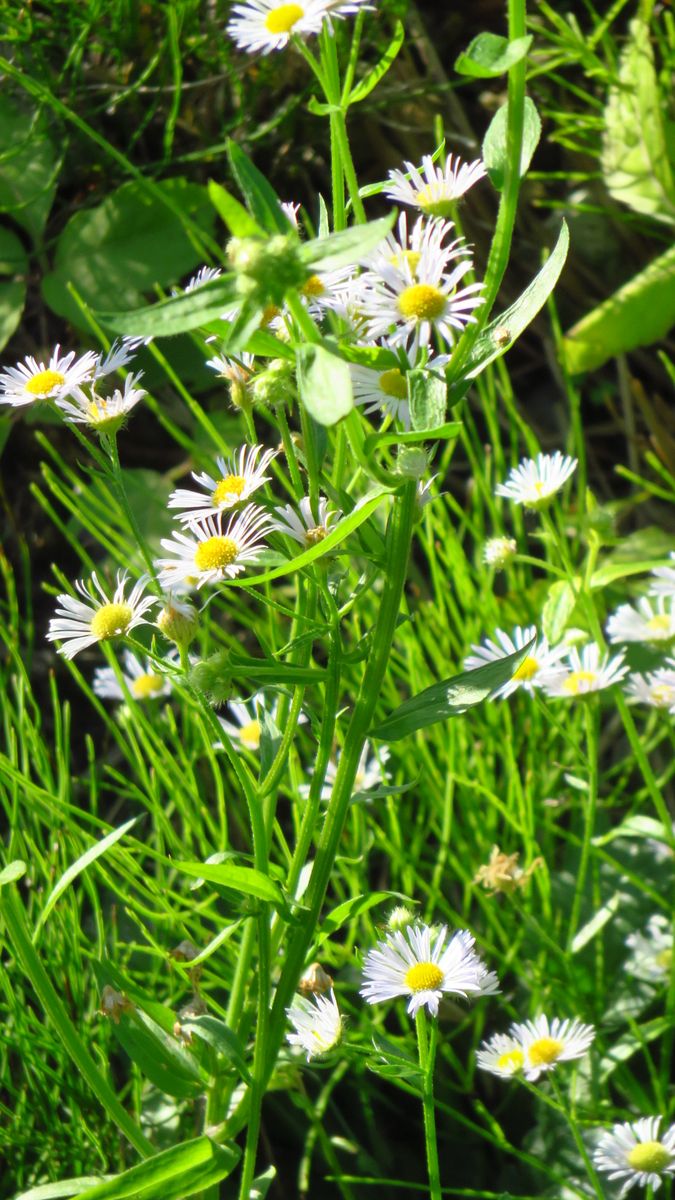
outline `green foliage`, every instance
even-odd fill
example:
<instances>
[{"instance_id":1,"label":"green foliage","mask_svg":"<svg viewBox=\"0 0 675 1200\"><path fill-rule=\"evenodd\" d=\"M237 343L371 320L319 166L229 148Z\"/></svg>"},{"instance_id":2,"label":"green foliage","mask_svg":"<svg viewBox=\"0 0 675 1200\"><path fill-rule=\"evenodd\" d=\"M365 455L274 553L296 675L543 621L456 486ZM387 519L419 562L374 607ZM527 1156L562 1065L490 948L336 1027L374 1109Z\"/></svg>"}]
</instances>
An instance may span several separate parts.
<instances>
[{"instance_id":1,"label":"green foliage","mask_svg":"<svg viewBox=\"0 0 675 1200\"><path fill-rule=\"evenodd\" d=\"M507 146L508 102L498 109L489 126L484 139L482 149L483 159L491 181L498 191L503 190L508 152ZM524 105L524 122L523 137L519 162L519 173L521 178L527 174L541 136L541 121L535 105L530 97L526 95Z\"/></svg>"},{"instance_id":2,"label":"green foliage","mask_svg":"<svg viewBox=\"0 0 675 1200\"><path fill-rule=\"evenodd\" d=\"M477 36L455 62L455 69L459 74L475 78L492 78L506 74L511 67L526 57L532 44L532 36L527 36L511 40L492 33L482 33Z\"/></svg>"}]
</instances>

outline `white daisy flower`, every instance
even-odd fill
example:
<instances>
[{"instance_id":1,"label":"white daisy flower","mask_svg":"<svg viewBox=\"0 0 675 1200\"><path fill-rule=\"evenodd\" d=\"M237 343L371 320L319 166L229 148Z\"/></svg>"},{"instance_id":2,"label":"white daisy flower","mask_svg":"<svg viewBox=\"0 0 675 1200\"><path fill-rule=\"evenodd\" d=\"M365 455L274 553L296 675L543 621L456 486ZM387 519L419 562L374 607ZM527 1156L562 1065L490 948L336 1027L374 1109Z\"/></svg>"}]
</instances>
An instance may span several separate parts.
<instances>
[{"instance_id":1,"label":"white daisy flower","mask_svg":"<svg viewBox=\"0 0 675 1200\"><path fill-rule=\"evenodd\" d=\"M542 636L515 672L512 678L492 693L492 698L506 697L521 688L531 693L535 687L540 687L545 673L551 671L566 652L566 646L550 647L546 638ZM470 648L473 652L464 660L464 670L469 671L493 662L499 661L521 649L537 635L535 626L524 627L516 626L510 635L498 628L494 633L495 640L487 639L480 645L473 644Z\"/></svg>"},{"instance_id":2,"label":"white daisy flower","mask_svg":"<svg viewBox=\"0 0 675 1200\"><path fill-rule=\"evenodd\" d=\"M410 414L406 373L399 367L393 367L383 371L352 363L350 369L352 379L355 404L363 408L366 414L380 412L400 422L406 430L410 430ZM437 355L429 358L425 365L426 369L443 373L450 360L450 355Z\"/></svg>"},{"instance_id":3,"label":"white daisy flower","mask_svg":"<svg viewBox=\"0 0 675 1200\"><path fill-rule=\"evenodd\" d=\"M218 457L216 461L218 476L214 477L206 472L192 474L193 479L205 490L206 494L186 489L178 489L171 493L168 502L168 508L185 510L178 515L178 520L184 523L191 523L229 509L246 500L271 478L265 472L271 462L276 456L277 450L264 450L259 444L251 447L243 446L228 458Z\"/></svg>"},{"instance_id":4,"label":"white daisy flower","mask_svg":"<svg viewBox=\"0 0 675 1200\"><path fill-rule=\"evenodd\" d=\"M169 695L171 691L171 682L169 676L158 671L157 665L149 660L141 661L132 651L126 650L122 656L123 675L127 690L135 700L143 701ZM127 696L113 668L109 667L98 667L94 673L93 682L93 690L99 697L123 702L127 701Z\"/></svg>"},{"instance_id":5,"label":"white daisy flower","mask_svg":"<svg viewBox=\"0 0 675 1200\"><path fill-rule=\"evenodd\" d=\"M419 347L429 345L435 331L452 347L458 333L475 320L471 311L482 303L482 283L472 283L461 289L459 283L474 265L468 247L461 237L446 245L443 241L453 228L452 223L436 219L426 222L420 217L408 240L406 223L399 220L400 241L392 243L391 235L385 240L384 247L368 260L371 265L353 284L350 302L362 315L366 338L373 340L388 338L390 344L404 346L410 354L416 354Z\"/></svg>"},{"instance_id":6,"label":"white daisy flower","mask_svg":"<svg viewBox=\"0 0 675 1200\"><path fill-rule=\"evenodd\" d=\"M139 384L143 372L139 372L135 375L130 373L125 377L123 390L116 389L110 398L99 397L92 386L91 395L87 395L81 388L77 387L69 397L56 400L56 405L63 414L65 421L69 423L84 424L100 433L112 433L119 429L128 414L147 393Z\"/></svg>"},{"instance_id":7,"label":"white daisy flower","mask_svg":"<svg viewBox=\"0 0 675 1200\"><path fill-rule=\"evenodd\" d=\"M190 536L177 532L172 539L162 539L162 546L175 557L157 559L158 577L160 585L168 590L187 584L197 588L229 578L233 579L243 570L248 562L255 560L264 546L260 539L271 531L273 527L266 512L250 504L242 512L231 518L224 532L222 525L222 513L207 517L189 528Z\"/></svg>"},{"instance_id":8,"label":"white daisy flower","mask_svg":"<svg viewBox=\"0 0 675 1200\"><path fill-rule=\"evenodd\" d=\"M343 1033L343 1020L340 1014L333 990L326 994L312 993L311 998L298 994L286 1012L295 1032L286 1034L289 1045L300 1046L307 1056L308 1062L315 1057L327 1054L340 1043Z\"/></svg>"},{"instance_id":9,"label":"white daisy flower","mask_svg":"<svg viewBox=\"0 0 675 1200\"><path fill-rule=\"evenodd\" d=\"M515 539L506 537L494 537L486 541L483 546L482 557L484 563L496 570L502 569L517 552L517 544Z\"/></svg>"},{"instance_id":10,"label":"white daisy flower","mask_svg":"<svg viewBox=\"0 0 675 1200\"><path fill-rule=\"evenodd\" d=\"M504 1034L495 1034L490 1040L483 1043L477 1052L476 1059L479 1067L501 1077L510 1077L523 1072L525 1064L525 1055L520 1041L512 1036Z\"/></svg>"},{"instance_id":11,"label":"white daisy flower","mask_svg":"<svg viewBox=\"0 0 675 1200\"><path fill-rule=\"evenodd\" d=\"M324 539L338 525L343 513L338 509L329 509L327 498L319 498L317 515L313 513L309 497L303 497L299 503L299 514L291 504L274 510L274 529L292 538L306 548L313 546Z\"/></svg>"},{"instance_id":12,"label":"white daisy flower","mask_svg":"<svg viewBox=\"0 0 675 1200\"><path fill-rule=\"evenodd\" d=\"M231 358L224 355L217 355L207 360L205 365L216 372L220 377L226 380L229 386L231 402L235 408L245 407L250 401L249 391L254 372L254 355L244 350L237 359Z\"/></svg>"},{"instance_id":13,"label":"white daisy flower","mask_svg":"<svg viewBox=\"0 0 675 1200\"><path fill-rule=\"evenodd\" d=\"M650 982L665 983L670 976L673 954L673 933L671 923L664 914L656 913L647 920L645 931L636 931L629 934L626 939L626 944L631 952L630 956L626 961L625 968L628 974Z\"/></svg>"},{"instance_id":14,"label":"white daisy flower","mask_svg":"<svg viewBox=\"0 0 675 1200\"><path fill-rule=\"evenodd\" d=\"M391 186L385 190L385 195L396 202L419 208L426 216L447 218L451 216L454 202L487 174L481 158L467 164L449 154L443 168L433 163L432 156L423 156L421 170L409 162L404 162L405 171L395 170L389 172Z\"/></svg>"},{"instance_id":15,"label":"white daisy flower","mask_svg":"<svg viewBox=\"0 0 675 1200\"><path fill-rule=\"evenodd\" d=\"M553 455L539 453L535 459L523 459L518 466L511 471L505 483L497 486L494 494L509 498L515 503L536 509L545 507L562 487L576 469L578 460L564 455L559 450Z\"/></svg>"},{"instance_id":16,"label":"white daisy flower","mask_svg":"<svg viewBox=\"0 0 675 1200\"><path fill-rule=\"evenodd\" d=\"M608 640L613 643L640 642L648 643L669 641L675 638L675 594L671 597L660 595L654 601L646 596L641 597L635 606L628 604L621 605L609 618L606 626Z\"/></svg>"},{"instance_id":17,"label":"white daisy flower","mask_svg":"<svg viewBox=\"0 0 675 1200\"><path fill-rule=\"evenodd\" d=\"M218 716L219 723L229 738L240 743L242 747L253 752L258 752L260 745L262 728L261 721L261 715L265 708L265 698L263 692L257 692L247 702L239 701L228 701L228 712L233 717L234 723ZM217 743L214 748L222 748L222 743Z\"/></svg>"},{"instance_id":18,"label":"white daisy flower","mask_svg":"<svg viewBox=\"0 0 675 1200\"><path fill-rule=\"evenodd\" d=\"M57 652L70 660L80 651L100 641L125 636L140 623L147 623L144 615L150 607L156 603L156 595L144 596L145 576L135 583L129 595L125 595L127 579L127 572L118 572L117 585L111 600L95 573L91 576L94 592L81 581L77 581L75 587L83 597L84 601L63 593L57 597L60 606L56 610L56 616L50 620L49 630L46 636L49 641L59 640L63 643Z\"/></svg>"},{"instance_id":19,"label":"white daisy flower","mask_svg":"<svg viewBox=\"0 0 675 1200\"><path fill-rule=\"evenodd\" d=\"M675 661L668 660L665 666L645 675L637 673L631 674L626 681L625 692L636 701L653 707L666 709L675 712Z\"/></svg>"},{"instance_id":20,"label":"white daisy flower","mask_svg":"<svg viewBox=\"0 0 675 1200\"><path fill-rule=\"evenodd\" d=\"M94 351L88 351L77 360L74 350L62 356L60 352L60 346L56 345L48 364L38 362L30 355L24 361L0 374L0 402L17 407L48 399L56 400L66 397L77 387L93 378L99 357Z\"/></svg>"},{"instance_id":21,"label":"white daisy flower","mask_svg":"<svg viewBox=\"0 0 675 1200\"><path fill-rule=\"evenodd\" d=\"M132 361L138 348L146 345L153 341L151 337L137 337L126 336L115 340L105 356L99 355L93 378L94 382L104 376L124 368Z\"/></svg>"},{"instance_id":22,"label":"white daisy flower","mask_svg":"<svg viewBox=\"0 0 675 1200\"><path fill-rule=\"evenodd\" d=\"M652 571L651 575L654 580L650 589L651 593L657 595L663 595L671 597L675 597L675 566L658 568ZM669 558L675 562L675 550L669 554Z\"/></svg>"},{"instance_id":23,"label":"white daisy flower","mask_svg":"<svg viewBox=\"0 0 675 1200\"><path fill-rule=\"evenodd\" d=\"M546 694L551 697L572 697L599 691L612 686L620 681L630 669L625 665L623 653L610 658L608 654L602 652L596 643L588 643L580 650L575 647L568 651L566 658L553 669L542 677L541 685Z\"/></svg>"},{"instance_id":24,"label":"white daisy flower","mask_svg":"<svg viewBox=\"0 0 675 1200\"><path fill-rule=\"evenodd\" d=\"M600 1136L593 1158L595 1166L612 1180L622 1180L622 1186L618 1196L624 1196L633 1186L650 1187L656 1192L665 1177L672 1177L675 1173L675 1125L671 1125L660 1138L659 1133L661 1117L645 1117L633 1122L615 1124L611 1131L604 1131Z\"/></svg>"},{"instance_id":25,"label":"white daisy flower","mask_svg":"<svg viewBox=\"0 0 675 1200\"><path fill-rule=\"evenodd\" d=\"M523 1069L526 1080L535 1081L543 1073L554 1069L558 1062L568 1061L582 1057L587 1051L595 1037L595 1030L593 1026L582 1024L577 1018L562 1020L555 1018L551 1021L543 1014L533 1020L520 1024L515 1022L509 1030L509 1036L519 1044L522 1049L524 1057Z\"/></svg>"},{"instance_id":26,"label":"white daisy flower","mask_svg":"<svg viewBox=\"0 0 675 1200\"><path fill-rule=\"evenodd\" d=\"M445 925L436 931L425 925L410 925L403 931L393 931L367 955L364 964L364 983L359 992L369 1004L373 1004L403 996L410 996L407 1011L413 1016L424 1004L433 1016L437 1015L440 1000L445 992L462 996L483 994L495 990L496 978L493 973L487 971L473 948L475 939L465 930L459 930L448 939Z\"/></svg>"},{"instance_id":27,"label":"white daisy flower","mask_svg":"<svg viewBox=\"0 0 675 1200\"><path fill-rule=\"evenodd\" d=\"M364 6L364 0L303 0L297 3L285 3L278 0L249 0L244 4L235 4L232 10L233 16L227 27L227 31L240 48L250 53L260 51L264 54L283 49L294 35L305 37L319 33L324 22L332 17L342 17L358 12L359 8Z\"/></svg>"}]
</instances>

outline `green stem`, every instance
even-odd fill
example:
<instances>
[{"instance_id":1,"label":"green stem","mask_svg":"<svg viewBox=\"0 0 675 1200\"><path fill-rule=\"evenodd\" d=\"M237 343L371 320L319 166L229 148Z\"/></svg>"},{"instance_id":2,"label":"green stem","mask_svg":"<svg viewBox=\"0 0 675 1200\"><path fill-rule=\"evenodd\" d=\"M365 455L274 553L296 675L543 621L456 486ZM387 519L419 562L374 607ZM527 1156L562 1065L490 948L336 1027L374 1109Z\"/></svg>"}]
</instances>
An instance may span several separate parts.
<instances>
[{"instance_id":1,"label":"green stem","mask_svg":"<svg viewBox=\"0 0 675 1200\"><path fill-rule=\"evenodd\" d=\"M270 1014L269 1001L270 973L270 936L269 915L265 910L258 920L258 1005L253 1068L246 1141L240 1188L240 1200L249 1200L255 1173L258 1142L260 1133L262 1102L265 1094Z\"/></svg>"},{"instance_id":2,"label":"green stem","mask_svg":"<svg viewBox=\"0 0 675 1200\"><path fill-rule=\"evenodd\" d=\"M113 482L130 529L141 553L147 569L149 577L159 593L160 589L158 585L154 562L148 545L140 530L134 513L127 496L120 463L116 434L105 435L104 443L109 450Z\"/></svg>"},{"instance_id":3,"label":"green stem","mask_svg":"<svg viewBox=\"0 0 675 1200\"><path fill-rule=\"evenodd\" d=\"M551 1077L551 1085L557 1100L552 1105L564 1118L568 1125L580 1156L583 1160L590 1183L598 1200L606 1200L605 1192L587 1151L580 1133L577 1122L572 1114L569 1103L561 1095L555 1079ZM541 1096L541 1092L536 1093Z\"/></svg>"},{"instance_id":4,"label":"green stem","mask_svg":"<svg viewBox=\"0 0 675 1200\"><path fill-rule=\"evenodd\" d=\"M570 916L567 940L567 948L570 953L577 930L589 862L597 808L598 788L598 725L599 711L594 697L588 697L585 702L586 751L588 762L588 794L585 806L583 833L580 858Z\"/></svg>"},{"instance_id":5,"label":"green stem","mask_svg":"<svg viewBox=\"0 0 675 1200\"><path fill-rule=\"evenodd\" d=\"M433 1087L433 1074L437 1040L437 1025L435 1020L428 1031L425 1008L421 1006L416 1013L415 1017L420 1067L423 1075L422 1093L426 1155L429 1185L429 1195L432 1200L441 1200L440 1174L437 1144Z\"/></svg>"}]
</instances>

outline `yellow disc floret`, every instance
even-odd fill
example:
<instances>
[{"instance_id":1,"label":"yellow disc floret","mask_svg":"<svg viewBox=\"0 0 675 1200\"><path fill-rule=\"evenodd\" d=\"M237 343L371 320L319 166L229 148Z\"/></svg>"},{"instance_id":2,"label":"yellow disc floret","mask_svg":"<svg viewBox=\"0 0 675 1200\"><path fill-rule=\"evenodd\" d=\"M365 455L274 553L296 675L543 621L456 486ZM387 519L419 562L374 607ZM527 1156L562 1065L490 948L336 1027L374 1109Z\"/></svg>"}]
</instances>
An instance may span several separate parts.
<instances>
[{"instance_id":1,"label":"yellow disc floret","mask_svg":"<svg viewBox=\"0 0 675 1200\"><path fill-rule=\"evenodd\" d=\"M27 381L25 385L25 390L34 396L44 398L49 396L65 383L65 376L59 372L51 369L47 369L40 372Z\"/></svg>"},{"instance_id":2,"label":"yellow disc floret","mask_svg":"<svg viewBox=\"0 0 675 1200\"><path fill-rule=\"evenodd\" d=\"M405 376L398 368L392 368L380 374L378 382L381 390L384 394L398 400L403 400L407 398L407 384Z\"/></svg>"},{"instance_id":3,"label":"yellow disc floret","mask_svg":"<svg viewBox=\"0 0 675 1200\"><path fill-rule=\"evenodd\" d=\"M528 1056L532 1066L538 1066L547 1065L556 1062L564 1048L564 1044L561 1040L548 1037L542 1037L531 1044L528 1050Z\"/></svg>"},{"instance_id":4,"label":"yellow disc floret","mask_svg":"<svg viewBox=\"0 0 675 1200\"><path fill-rule=\"evenodd\" d=\"M136 678L131 685L130 690L133 696L137 699L148 699L158 694L163 690L164 680L162 676L154 673L144 673Z\"/></svg>"},{"instance_id":5,"label":"yellow disc floret","mask_svg":"<svg viewBox=\"0 0 675 1200\"><path fill-rule=\"evenodd\" d=\"M196 568L201 571L223 570L237 559L238 545L233 539L223 536L212 536L199 544L196 549L194 559Z\"/></svg>"},{"instance_id":6,"label":"yellow disc floret","mask_svg":"<svg viewBox=\"0 0 675 1200\"><path fill-rule=\"evenodd\" d=\"M212 501L214 506L218 507L225 504L232 503L235 497L241 497L246 487L246 481L244 477L236 475L227 475L219 480L212 494Z\"/></svg>"},{"instance_id":7,"label":"yellow disc floret","mask_svg":"<svg viewBox=\"0 0 675 1200\"><path fill-rule=\"evenodd\" d=\"M671 1163L672 1154L660 1141L650 1141L637 1144L627 1155L628 1165L638 1172L660 1172Z\"/></svg>"},{"instance_id":8,"label":"yellow disc floret","mask_svg":"<svg viewBox=\"0 0 675 1200\"><path fill-rule=\"evenodd\" d=\"M451 216L453 208L453 202L449 199L439 195L438 185L429 184L418 191L415 197L416 202L420 209L426 214L430 216L447 218Z\"/></svg>"},{"instance_id":9,"label":"yellow disc floret","mask_svg":"<svg viewBox=\"0 0 675 1200\"><path fill-rule=\"evenodd\" d=\"M432 321L438 318L443 314L446 304L446 297L438 288L427 284L416 284L405 289L398 297L398 306L401 314L406 320L424 321L422 320Z\"/></svg>"},{"instance_id":10,"label":"yellow disc floret","mask_svg":"<svg viewBox=\"0 0 675 1200\"><path fill-rule=\"evenodd\" d=\"M252 750L256 750L259 748L261 735L261 726L258 720L254 719L241 727L239 734L240 740L245 747Z\"/></svg>"},{"instance_id":11,"label":"yellow disc floret","mask_svg":"<svg viewBox=\"0 0 675 1200\"><path fill-rule=\"evenodd\" d=\"M562 686L568 692L573 695L577 695L583 692L591 689L593 684L597 681L597 677L595 673L583 670L579 670L572 673L564 682Z\"/></svg>"},{"instance_id":12,"label":"yellow disc floret","mask_svg":"<svg viewBox=\"0 0 675 1200\"><path fill-rule=\"evenodd\" d=\"M302 295L309 298L319 297L325 295L326 291L326 287L318 275L312 274L306 281L300 289Z\"/></svg>"},{"instance_id":13,"label":"yellow disc floret","mask_svg":"<svg viewBox=\"0 0 675 1200\"><path fill-rule=\"evenodd\" d=\"M500 1055L497 1061L498 1068L506 1072L513 1073L521 1070L524 1065L524 1054L522 1050L518 1048L514 1048Z\"/></svg>"},{"instance_id":14,"label":"yellow disc floret","mask_svg":"<svg viewBox=\"0 0 675 1200\"><path fill-rule=\"evenodd\" d=\"M667 614L657 614L647 622L647 630L658 639L669 636L672 618Z\"/></svg>"},{"instance_id":15,"label":"yellow disc floret","mask_svg":"<svg viewBox=\"0 0 675 1200\"><path fill-rule=\"evenodd\" d=\"M304 10L301 5L293 3L279 5L269 13L265 20L265 27L270 34L289 34L293 27L304 15Z\"/></svg>"},{"instance_id":16,"label":"yellow disc floret","mask_svg":"<svg viewBox=\"0 0 675 1200\"><path fill-rule=\"evenodd\" d=\"M405 974L405 985L414 993L430 990L437 989L442 982L444 977L443 973L437 964L429 962L414 964Z\"/></svg>"},{"instance_id":17,"label":"yellow disc floret","mask_svg":"<svg viewBox=\"0 0 675 1200\"><path fill-rule=\"evenodd\" d=\"M393 266L398 267L407 264L413 276L415 275L421 258L420 252L411 250L402 249L391 257L390 261Z\"/></svg>"},{"instance_id":18,"label":"yellow disc floret","mask_svg":"<svg viewBox=\"0 0 675 1200\"><path fill-rule=\"evenodd\" d=\"M102 606L96 613L91 622L91 632L97 639L102 640L124 635L128 628L133 616L133 612L130 605L122 603L109 603Z\"/></svg>"},{"instance_id":19,"label":"yellow disc floret","mask_svg":"<svg viewBox=\"0 0 675 1200\"><path fill-rule=\"evenodd\" d=\"M512 677L513 681L529 681L539 672L539 664L534 656L527 656L514 673Z\"/></svg>"},{"instance_id":20,"label":"yellow disc floret","mask_svg":"<svg viewBox=\"0 0 675 1200\"><path fill-rule=\"evenodd\" d=\"M314 528L306 530L305 537L306 543L310 546L315 545L326 538L328 530L322 526L318 526Z\"/></svg>"}]
</instances>

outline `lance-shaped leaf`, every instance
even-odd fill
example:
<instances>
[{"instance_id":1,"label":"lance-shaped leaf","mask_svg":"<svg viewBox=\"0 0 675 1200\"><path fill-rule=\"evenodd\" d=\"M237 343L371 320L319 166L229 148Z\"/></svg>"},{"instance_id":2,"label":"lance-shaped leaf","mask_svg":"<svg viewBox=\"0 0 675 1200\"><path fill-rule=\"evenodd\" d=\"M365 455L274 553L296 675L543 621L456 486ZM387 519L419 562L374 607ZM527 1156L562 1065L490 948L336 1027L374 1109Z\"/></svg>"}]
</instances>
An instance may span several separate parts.
<instances>
[{"instance_id":1,"label":"lance-shaped leaf","mask_svg":"<svg viewBox=\"0 0 675 1200\"><path fill-rule=\"evenodd\" d=\"M326 426L334 425L351 411L354 402L351 373L347 363L321 345L306 343L299 346L296 353L296 369L299 399L311 417L321 425Z\"/></svg>"},{"instance_id":2,"label":"lance-shaped leaf","mask_svg":"<svg viewBox=\"0 0 675 1200\"><path fill-rule=\"evenodd\" d=\"M193 290L129 312L97 312L97 318L104 326L119 334L146 337L170 336L197 328L217 319L222 315L224 309L241 300L236 288L236 278L232 273L213 280Z\"/></svg>"},{"instance_id":3,"label":"lance-shaped leaf","mask_svg":"<svg viewBox=\"0 0 675 1200\"><path fill-rule=\"evenodd\" d=\"M280 887L271 878L255 868L245 867L229 863L200 863L179 861L174 864L176 869L189 875L215 884L226 889L270 903L276 908L285 913L289 910Z\"/></svg>"},{"instance_id":4,"label":"lance-shaped leaf","mask_svg":"<svg viewBox=\"0 0 675 1200\"><path fill-rule=\"evenodd\" d=\"M455 63L455 70L460 74L475 78L491 78L506 74L513 65L523 59L527 54L533 39L531 35L518 38L511 41L500 35L484 32L475 37L466 50L459 55Z\"/></svg>"},{"instance_id":5,"label":"lance-shaped leaf","mask_svg":"<svg viewBox=\"0 0 675 1200\"><path fill-rule=\"evenodd\" d=\"M491 181L497 190L501 191L504 184L506 167L508 156L507 149L508 127L508 104L504 104L495 114L485 136L482 149L484 163ZM526 95L524 105L523 139L521 149L520 172L521 178L526 174L541 135L541 121L533 101Z\"/></svg>"},{"instance_id":6,"label":"lance-shaped leaf","mask_svg":"<svg viewBox=\"0 0 675 1200\"><path fill-rule=\"evenodd\" d=\"M77 1193L89 1200L184 1200L198 1192L202 1192L228 1176L238 1163L241 1153L236 1145L216 1144L206 1137L201 1137L163 1151L117 1175Z\"/></svg>"},{"instance_id":7,"label":"lance-shaped leaf","mask_svg":"<svg viewBox=\"0 0 675 1200\"><path fill-rule=\"evenodd\" d=\"M526 658L535 643L536 637L515 653L470 671L465 672L433 685L403 703L381 724L369 732L369 738L391 742L399 740L411 733L430 725L458 715L487 698L492 692L510 680L519 666Z\"/></svg>"},{"instance_id":8,"label":"lance-shaped leaf","mask_svg":"<svg viewBox=\"0 0 675 1200\"><path fill-rule=\"evenodd\" d=\"M290 234L294 228L282 209L280 201L269 182L235 142L231 140L228 143L228 155L234 176L245 200L249 211L259 226L269 234Z\"/></svg>"},{"instance_id":9,"label":"lance-shaped leaf","mask_svg":"<svg viewBox=\"0 0 675 1200\"><path fill-rule=\"evenodd\" d=\"M259 237L264 236L264 231L242 204L217 182L210 180L208 184L208 195L217 212L233 236L238 237Z\"/></svg>"},{"instance_id":10,"label":"lance-shaped leaf","mask_svg":"<svg viewBox=\"0 0 675 1200\"><path fill-rule=\"evenodd\" d=\"M245 1082L250 1083L251 1077L245 1060L243 1047L239 1039L223 1021L212 1015L207 1014L180 1021L181 1029L189 1035L196 1034L210 1045L219 1053L232 1062Z\"/></svg>"},{"instance_id":11,"label":"lance-shaped leaf","mask_svg":"<svg viewBox=\"0 0 675 1200\"><path fill-rule=\"evenodd\" d=\"M299 247L298 256L305 265L330 270L354 264L379 246L393 227L397 212L393 211L389 217L382 218L304 243Z\"/></svg>"},{"instance_id":12,"label":"lance-shaped leaf","mask_svg":"<svg viewBox=\"0 0 675 1200\"><path fill-rule=\"evenodd\" d=\"M397 20L394 35L381 58L375 65L351 91L348 100L348 105L350 106L363 100L368 96L386 74L395 60L404 42L405 30L402 22Z\"/></svg>"},{"instance_id":13,"label":"lance-shaped leaf","mask_svg":"<svg viewBox=\"0 0 675 1200\"><path fill-rule=\"evenodd\" d=\"M441 375L429 370L414 369L406 373L406 377L412 429L417 432L434 430L444 424L447 407L447 384L445 378Z\"/></svg>"}]
</instances>

